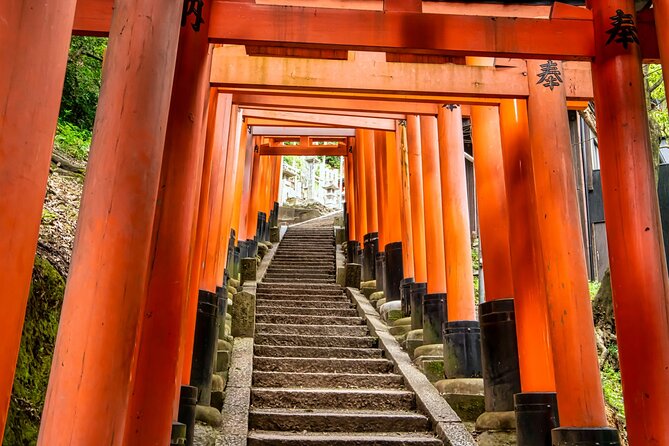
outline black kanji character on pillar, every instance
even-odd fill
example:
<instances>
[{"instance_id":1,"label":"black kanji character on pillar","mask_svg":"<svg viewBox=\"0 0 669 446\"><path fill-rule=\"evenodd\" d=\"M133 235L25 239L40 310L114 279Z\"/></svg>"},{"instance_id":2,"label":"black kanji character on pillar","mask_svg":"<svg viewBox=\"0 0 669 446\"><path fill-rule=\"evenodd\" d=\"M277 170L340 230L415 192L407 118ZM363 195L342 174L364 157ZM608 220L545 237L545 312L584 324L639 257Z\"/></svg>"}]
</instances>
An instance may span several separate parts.
<instances>
[{"instance_id":1,"label":"black kanji character on pillar","mask_svg":"<svg viewBox=\"0 0 669 446\"><path fill-rule=\"evenodd\" d=\"M183 9L181 26L185 26L187 22L187 19L191 14L195 16L194 22L192 23L192 27L195 32L199 32L201 26L204 22L203 16L204 0L184 0L184 4Z\"/></svg>"},{"instance_id":2,"label":"black kanji character on pillar","mask_svg":"<svg viewBox=\"0 0 669 446\"><path fill-rule=\"evenodd\" d=\"M552 90L557 86L559 86L563 81L561 78L561 73L558 69L557 63L551 60L547 60L546 64L540 64L541 72L536 76L540 78L537 84L544 84L542 85L549 88Z\"/></svg>"},{"instance_id":3,"label":"black kanji character on pillar","mask_svg":"<svg viewBox=\"0 0 669 446\"><path fill-rule=\"evenodd\" d=\"M607 45L614 41L622 44L625 49L628 49L628 44L633 43L639 44L637 33L637 29L635 25L633 15L624 13L621 9L616 10L616 15L610 17L611 21L611 28L606 33L610 35L606 43Z\"/></svg>"}]
</instances>

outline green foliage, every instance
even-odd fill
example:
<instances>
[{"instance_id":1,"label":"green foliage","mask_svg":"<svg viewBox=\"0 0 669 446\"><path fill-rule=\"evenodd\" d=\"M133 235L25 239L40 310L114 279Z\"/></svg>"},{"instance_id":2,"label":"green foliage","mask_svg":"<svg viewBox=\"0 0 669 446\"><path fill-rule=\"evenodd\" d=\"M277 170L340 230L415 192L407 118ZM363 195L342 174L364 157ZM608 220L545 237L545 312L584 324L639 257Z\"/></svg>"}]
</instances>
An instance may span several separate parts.
<instances>
[{"instance_id":1,"label":"green foliage","mask_svg":"<svg viewBox=\"0 0 669 446\"><path fill-rule=\"evenodd\" d=\"M286 163L291 166L297 169L297 170L301 170L304 164L304 158L300 156L284 156L283 158Z\"/></svg>"},{"instance_id":2,"label":"green foliage","mask_svg":"<svg viewBox=\"0 0 669 446\"><path fill-rule=\"evenodd\" d=\"M325 162L330 168L334 169L339 170L341 165L341 161L342 157L336 156L325 156Z\"/></svg>"},{"instance_id":3,"label":"green foliage","mask_svg":"<svg viewBox=\"0 0 669 446\"><path fill-rule=\"evenodd\" d=\"M590 300L593 301L599 290L601 286L601 283L597 281L590 281L589 284L589 290Z\"/></svg>"},{"instance_id":4,"label":"green foliage","mask_svg":"<svg viewBox=\"0 0 669 446\"><path fill-rule=\"evenodd\" d=\"M41 220L42 224L47 224L47 225L53 222L57 217L57 215L50 211L44 208L42 212L42 216Z\"/></svg>"},{"instance_id":5,"label":"green foliage","mask_svg":"<svg viewBox=\"0 0 669 446\"><path fill-rule=\"evenodd\" d=\"M102 62L108 39L92 37L76 37L72 38L65 78L60 114L61 120L72 124L81 129L92 131L100 91L102 67Z\"/></svg>"},{"instance_id":6,"label":"green foliage","mask_svg":"<svg viewBox=\"0 0 669 446\"><path fill-rule=\"evenodd\" d=\"M649 110L649 116L658 124L662 137L669 137L669 117L667 113L667 105L665 88L662 75L662 66L658 64L651 64L645 67L646 77L645 75L646 88L650 99Z\"/></svg>"},{"instance_id":7,"label":"green foliage","mask_svg":"<svg viewBox=\"0 0 669 446\"><path fill-rule=\"evenodd\" d=\"M20 347L3 445L8 446L24 446L36 444L41 414L44 403L64 292L65 281L50 263L38 255L35 259L32 282L27 308Z\"/></svg>"},{"instance_id":8,"label":"green foliage","mask_svg":"<svg viewBox=\"0 0 669 446\"><path fill-rule=\"evenodd\" d=\"M612 406L623 418L625 415L621 378L620 371L614 367L608 362L608 361L603 364L601 372L603 389L605 399L610 406ZM611 355L615 355L617 358L617 345L614 344L607 347Z\"/></svg>"},{"instance_id":9,"label":"green foliage","mask_svg":"<svg viewBox=\"0 0 669 446\"><path fill-rule=\"evenodd\" d=\"M55 137L54 144L57 149L65 153L75 159L82 161L87 159L91 142L92 135L91 131L80 128L76 125L59 119L57 128L57 132Z\"/></svg>"}]
</instances>

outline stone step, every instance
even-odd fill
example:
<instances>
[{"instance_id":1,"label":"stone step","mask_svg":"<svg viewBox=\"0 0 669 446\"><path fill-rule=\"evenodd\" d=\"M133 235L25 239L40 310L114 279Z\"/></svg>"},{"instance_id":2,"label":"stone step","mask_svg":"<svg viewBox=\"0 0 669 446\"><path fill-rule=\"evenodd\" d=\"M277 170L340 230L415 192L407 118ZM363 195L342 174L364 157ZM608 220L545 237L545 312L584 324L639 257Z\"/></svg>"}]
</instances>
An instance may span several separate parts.
<instances>
[{"instance_id":1,"label":"stone step","mask_svg":"<svg viewBox=\"0 0 669 446\"><path fill-rule=\"evenodd\" d=\"M320 373L349 373L360 374L371 373L375 374L382 373L389 373L392 369L393 363L383 358L371 359L322 358L280 357L265 357L255 356L253 362L254 366L254 370L262 371Z\"/></svg>"},{"instance_id":2,"label":"stone step","mask_svg":"<svg viewBox=\"0 0 669 446\"><path fill-rule=\"evenodd\" d=\"M293 307L284 307L259 304L256 307L256 315L278 314L287 315L287 314L294 315L332 316L343 317L353 317L358 315L357 310L350 308L305 308L298 305L303 301L297 301L297 305Z\"/></svg>"},{"instance_id":3,"label":"stone step","mask_svg":"<svg viewBox=\"0 0 669 446\"><path fill-rule=\"evenodd\" d=\"M313 358L338 358L361 359L375 359L384 357L381 349L375 348L356 348L334 347L319 347L295 346L255 345L254 350L255 355L261 357L290 357Z\"/></svg>"},{"instance_id":4,"label":"stone step","mask_svg":"<svg viewBox=\"0 0 669 446\"><path fill-rule=\"evenodd\" d=\"M284 309L288 311L291 309L318 310L347 310L352 308L351 302L345 299L339 300L329 298L325 300L311 300L307 297L302 297L295 299L295 296L291 295L286 295L284 299L273 298L262 298L258 297L256 301L257 307L261 307L265 308L270 307L278 309Z\"/></svg>"},{"instance_id":5,"label":"stone step","mask_svg":"<svg viewBox=\"0 0 669 446\"><path fill-rule=\"evenodd\" d=\"M323 347L369 348L376 347L377 343L376 339L370 336L345 336L339 335L335 336L317 335L278 334L265 334L257 332L255 336L255 343L262 345L302 346Z\"/></svg>"},{"instance_id":6,"label":"stone step","mask_svg":"<svg viewBox=\"0 0 669 446\"><path fill-rule=\"evenodd\" d=\"M334 266L317 266L306 264L302 268L297 268L294 266L289 265L285 266L278 264L276 266L270 265L267 270L268 272L272 271L281 272L296 272L297 269L299 272L312 273L333 273L335 270Z\"/></svg>"},{"instance_id":7,"label":"stone step","mask_svg":"<svg viewBox=\"0 0 669 446\"><path fill-rule=\"evenodd\" d=\"M298 315L294 314L288 315L278 314L256 314L256 323L281 324L306 325L360 325L364 324L363 319L357 316L351 317L329 316Z\"/></svg>"},{"instance_id":8,"label":"stone step","mask_svg":"<svg viewBox=\"0 0 669 446\"><path fill-rule=\"evenodd\" d=\"M390 389L403 389L403 380L400 375L388 373L380 374L314 373L298 373L255 371L253 371L253 386L258 387L293 388L297 387L312 388L324 387L326 384L328 388L350 388L359 389L363 388Z\"/></svg>"},{"instance_id":9,"label":"stone step","mask_svg":"<svg viewBox=\"0 0 669 446\"><path fill-rule=\"evenodd\" d=\"M262 279L264 283L283 283L287 284L298 283L313 284L330 283L334 283L334 278L317 278L319 279L311 278L305 278L297 276L291 277L278 277L266 276Z\"/></svg>"},{"instance_id":10,"label":"stone step","mask_svg":"<svg viewBox=\"0 0 669 446\"><path fill-rule=\"evenodd\" d=\"M316 285L312 284L268 284L261 282L257 285L257 292L271 291L275 293L278 292L286 294L302 293L305 291L317 292L320 294L343 295L344 292L341 286L336 284L320 284Z\"/></svg>"},{"instance_id":11,"label":"stone step","mask_svg":"<svg viewBox=\"0 0 669 446\"><path fill-rule=\"evenodd\" d=\"M303 335L334 336L364 336L368 334L368 330L366 326L362 325L357 325L353 326L347 325L307 325L285 324L274 324L256 323L256 332L260 334L280 334Z\"/></svg>"},{"instance_id":12,"label":"stone step","mask_svg":"<svg viewBox=\"0 0 669 446\"><path fill-rule=\"evenodd\" d=\"M251 392L251 404L256 408L269 408L336 409L381 410L415 410L415 395L411 391L388 389L334 389L312 388L253 388Z\"/></svg>"},{"instance_id":13,"label":"stone step","mask_svg":"<svg viewBox=\"0 0 669 446\"><path fill-rule=\"evenodd\" d=\"M331 273L324 273L300 271L291 271L293 272L283 271L279 272L273 271L267 271L263 279L263 282L266 282L268 278L275 279L285 279L289 284L291 280L298 280L302 282L314 281L319 280L331 280L336 276Z\"/></svg>"},{"instance_id":14,"label":"stone step","mask_svg":"<svg viewBox=\"0 0 669 446\"><path fill-rule=\"evenodd\" d=\"M316 432L417 432L430 430L430 422L425 416L415 413L394 411L328 410L318 411L295 409L252 409L249 414L249 425L252 429L269 431Z\"/></svg>"},{"instance_id":15,"label":"stone step","mask_svg":"<svg viewBox=\"0 0 669 446\"><path fill-rule=\"evenodd\" d=\"M346 298L343 294L337 295L329 294L331 295L324 295L317 292L317 291L312 294L305 290L301 290L301 294L283 294L283 292L275 292L275 293L263 291L264 292L258 292L256 297L260 300L299 301L299 302L314 301L320 301L350 304L350 299Z\"/></svg>"},{"instance_id":16,"label":"stone step","mask_svg":"<svg viewBox=\"0 0 669 446\"><path fill-rule=\"evenodd\" d=\"M411 446L415 445L422 446L440 446L444 444L431 434L425 433L353 433L345 432L339 433L317 432L287 432L265 431L249 431L247 445L252 446L262 445L285 446L299 445L336 446L391 446L398 445Z\"/></svg>"}]
</instances>

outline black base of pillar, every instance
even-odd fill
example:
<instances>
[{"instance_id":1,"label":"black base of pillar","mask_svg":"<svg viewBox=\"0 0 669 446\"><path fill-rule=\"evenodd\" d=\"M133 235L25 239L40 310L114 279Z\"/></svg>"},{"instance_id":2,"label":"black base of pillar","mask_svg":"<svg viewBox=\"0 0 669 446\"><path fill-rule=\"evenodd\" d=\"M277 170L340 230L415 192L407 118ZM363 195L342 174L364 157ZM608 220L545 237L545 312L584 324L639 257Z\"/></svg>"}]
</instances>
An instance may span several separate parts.
<instances>
[{"instance_id":1,"label":"black base of pillar","mask_svg":"<svg viewBox=\"0 0 669 446\"><path fill-rule=\"evenodd\" d=\"M196 387L190 386L181 386L179 407L178 414L178 421L186 426L186 446L193 446L194 436L194 431L196 410L198 390Z\"/></svg>"},{"instance_id":2,"label":"black base of pillar","mask_svg":"<svg viewBox=\"0 0 669 446\"><path fill-rule=\"evenodd\" d=\"M480 335L479 321L450 321L443 324L444 362L444 371L447 379L466 378L478 378L482 377Z\"/></svg>"},{"instance_id":3,"label":"black base of pillar","mask_svg":"<svg viewBox=\"0 0 669 446\"><path fill-rule=\"evenodd\" d=\"M401 242L396 242L385 245L385 265L384 278L385 282L384 295L386 302L401 300L401 293L400 288L403 278L403 267L402 244Z\"/></svg>"},{"instance_id":4,"label":"black base of pillar","mask_svg":"<svg viewBox=\"0 0 669 446\"><path fill-rule=\"evenodd\" d=\"M225 325L225 316L227 311L228 295L227 288L217 287L216 293L218 297L218 305L217 324L218 328L217 333L223 333ZM217 342L216 344L215 351L217 351Z\"/></svg>"},{"instance_id":5,"label":"black base of pillar","mask_svg":"<svg viewBox=\"0 0 669 446\"><path fill-rule=\"evenodd\" d=\"M386 292L385 279L385 270L386 256L385 252L379 252L376 254L375 265L376 283L376 287L377 291L382 291Z\"/></svg>"},{"instance_id":6,"label":"black base of pillar","mask_svg":"<svg viewBox=\"0 0 669 446\"><path fill-rule=\"evenodd\" d=\"M209 406L211 397L211 377L213 372L214 360L214 353L217 347L218 333L217 327L218 297L216 293L200 290L198 297L198 307L195 330L191 377L190 384L198 388L198 404Z\"/></svg>"},{"instance_id":7,"label":"black base of pillar","mask_svg":"<svg viewBox=\"0 0 669 446\"><path fill-rule=\"evenodd\" d=\"M237 280L238 280L240 268L240 252L239 247L235 247L234 254L233 268L232 273L232 277Z\"/></svg>"},{"instance_id":8,"label":"black base of pillar","mask_svg":"<svg viewBox=\"0 0 669 446\"><path fill-rule=\"evenodd\" d=\"M424 295L422 316L423 324L423 341L424 345L433 344L441 344L443 341L442 327L444 320L447 297L446 293L433 293Z\"/></svg>"},{"instance_id":9,"label":"black base of pillar","mask_svg":"<svg viewBox=\"0 0 669 446\"><path fill-rule=\"evenodd\" d=\"M186 444L187 428L185 424L178 422L173 422L172 425L171 435L170 446L174 445L178 445L182 446Z\"/></svg>"},{"instance_id":10,"label":"black base of pillar","mask_svg":"<svg viewBox=\"0 0 669 446\"><path fill-rule=\"evenodd\" d=\"M407 317L411 315L411 304L410 287L413 282L414 284L414 278L405 278L401 279L400 284L400 292L401 308L404 316Z\"/></svg>"},{"instance_id":11,"label":"black base of pillar","mask_svg":"<svg viewBox=\"0 0 669 446\"><path fill-rule=\"evenodd\" d=\"M515 319L514 299L500 299L481 303L479 308L481 350L481 359L484 382L485 407L487 412L501 412L514 410L514 395L521 392Z\"/></svg>"},{"instance_id":12,"label":"black base of pillar","mask_svg":"<svg viewBox=\"0 0 669 446\"><path fill-rule=\"evenodd\" d=\"M362 281L370 281L376 279L376 267L375 263L376 259L376 255L378 252L378 233L375 232L364 235L362 267Z\"/></svg>"},{"instance_id":13,"label":"black base of pillar","mask_svg":"<svg viewBox=\"0 0 669 446\"><path fill-rule=\"evenodd\" d=\"M422 328L423 321L423 317L422 313L423 309L423 298L427 291L427 283L423 282L412 282L410 285L411 316L411 328L414 330Z\"/></svg>"},{"instance_id":14,"label":"black base of pillar","mask_svg":"<svg viewBox=\"0 0 669 446\"><path fill-rule=\"evenodd\" d=\"M552 431L552 442L553 446L618 446L621 444L618 432L616 429L606 427L598 428L584 428L560 427Z\"/></svg>"},{"instance_id":15,"label":"black base of pillar","mask_svg":"<svg viewBox=\"0 0 669 446\"><path fill-rule=\"evenodd\" d=\"M559 420L557 404L557 395L553 392L527 392L514 395L516 419L517 441L517 446L551 446L551 431L559 426Z\"/></svg>"},{"instance_id":16,"label":"black base of pillar","mask_svg":"<svg viewBox=\"0 0 669 446\"><path fill-rule=\"evenodd\" d=\"M347 263L354 263L355 258L358 247L358 242L349 240L346 245L346 259Z\"/></svg>"}]
</instances>

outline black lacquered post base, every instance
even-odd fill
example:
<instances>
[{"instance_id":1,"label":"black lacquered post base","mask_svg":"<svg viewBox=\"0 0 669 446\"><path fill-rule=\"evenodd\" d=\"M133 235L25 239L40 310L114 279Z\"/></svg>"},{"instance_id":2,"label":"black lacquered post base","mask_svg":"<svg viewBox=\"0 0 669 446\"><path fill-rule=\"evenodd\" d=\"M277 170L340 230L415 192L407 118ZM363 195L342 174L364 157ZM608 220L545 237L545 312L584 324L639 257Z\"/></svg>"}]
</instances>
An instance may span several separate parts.
<instances>
[{"instance_id":1,"label":"black lacquered post base","mask_svg":"<svg viewBox=\"0 0 669 446\"><path fill-rule=\"evenodd\" d=\"M345 250L347 251L346 256L347 263L355 263L355 259L357 251L359 248L359 244L358 242L353 240L353 241L349 240L346 245L347 249Z\"/></svg>"},{"instance_id":2,"label":"black lacquered post base","mask_svg":"<svg viewBox=\"0 0 669 446\"><path fill-rule=\"evenodd\" d=\"M198 390L196 387L190 386L181 386L180 395L180 400L178 414L178 421L186 426L186 446L193 446L195 420Z\"/></svg>"},{"instance_id":3,"label":"black lacquered post base","mask_svg":"<svg viewBox=\"0 0 669 446\"><path fill-rule=\"evenodd\" d=\"M377 291L386 291L385 282L385 268L386 256L385 252L379 252L376 254L375 265L376 283L376 287Z\"/></svg>"},{"instance_id":4,"label":"black lacquered post base","mask_svg":"<svg viewBox=\"0 0 669 446\"><path fill-rule=\"evenodd\" d=\"M444 371L447 379L466 378L479 378L482 376L480 335L479 321L450 321L443 324L444 362Z\"/></svg>"},{"instance_id":5,"label":"black lacquered post base","mask_svg":"<svg viewBox=\"0 0 669 446\"><path fill-rule=\"evenodd\" d=\"M481 355L486 412L505 412L514 410L514 395L521 392L515 319L514 299L498 299L480 304L479 310L481 345Z\"/></svg>"},{"instance_id":6,"label":"black lacquered post base","mask_svg":"<svg viewBox=\"0 0 669 446\"><path fill-rule=\"evenodd\" d=\"M198 395L197 400L200 405L209 405L211 396L211 376L213 372L214 360L214 352L216 351L218 336L217 324L218 304L218 297L216 293L212 293L204 290L200 290L198 296L198 306L194 339L194 346L192 360L192 368L190 384L198 388Z\"/></svg>"},{"instance_id":7,"label":"black lacquered post base","mask_svg":"<svg viewBox=\"0 0 669 446\"><path fill-rule=\"evenodd\" d=\"M376 255L378 252L378 232L375 232L364 235L362 267L362 281L370 281L376 279Z\"/></svg>"},{"instance_id":8,"label":"black lacquered post base","mask_svg":"<svg viewBox=\"0 0 669 446\"><path fill-rule=\"evenodd\" d=\"M559 420L557 404L557 395L553 392L527 392L514 395L516 419L517 441L517 446L551 446L551 431L559 426Z\"/></svg>"},{"instance_id":9,"label":"black lacquered post base","mask_svg":"<svg viewBox=\"0 0 669 446\"><path fill-rule=\"evenodd\" d=\"M598 428L583 428L562 427L552 430L552 446L618 446L621 444L618 432L616 429L606 427Z\"/></svg>"},{"instance_id":10,"label":"black lacquered post base","mask_svg":"<svg viewBox=\"0 0 669 446\"><path fill-rule=\"evenodd\" d=\"M445 317L445 308L447 296L446 293L433 293L424 295L423 304L423 342L425 345L432 344L441 344L443 341L442 327Z\"/></svg>"},{"instance_id":11,"label":"black lacquered post base","mask_svg":"<svg viewBox=\"0 0 669 446\"><path fill-rule=\"evenodd\" d=\"M400 292L401 308L404 316L407 317L411 315L411 308L410 285L414 282L414 278L403 278L400 282Z\"/></svg>"},{"instance_id":12,"label":"black lacquered post base","mask_svg":"<svg viewBox=\"0 0 669 446\"><path fill-rule=\"evenodd\" d=\"M422 327L423 321L423 298L427 291L427 283L423 282L412 282L410 286L411 314L411 329L414 330L424 328Z\"/></svg>"},{"instance_id":13,"label":"black lacquered post base","mask_svg":"<svg viewBox=\"0 0 669 446\"><path fill-rule=\"evenodd\" d=\"M403 267L402 244L401 242L396 242L385 245L385 269L384 278L385 282L384 295L386 302L401 300L401 291L400 289L403 278Z\"/></svg>"}]
</instances>

